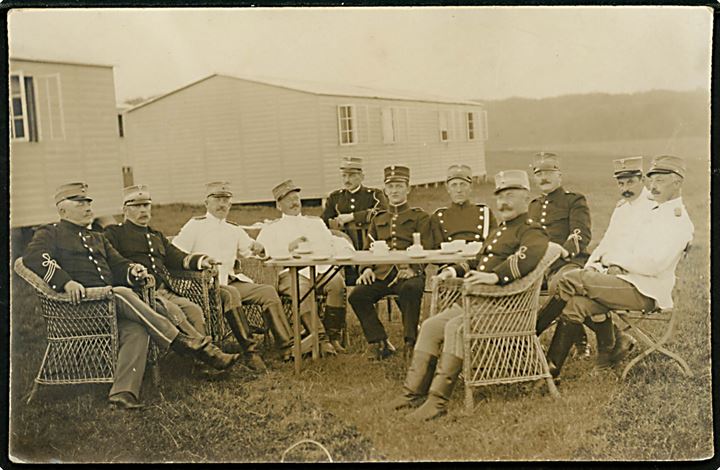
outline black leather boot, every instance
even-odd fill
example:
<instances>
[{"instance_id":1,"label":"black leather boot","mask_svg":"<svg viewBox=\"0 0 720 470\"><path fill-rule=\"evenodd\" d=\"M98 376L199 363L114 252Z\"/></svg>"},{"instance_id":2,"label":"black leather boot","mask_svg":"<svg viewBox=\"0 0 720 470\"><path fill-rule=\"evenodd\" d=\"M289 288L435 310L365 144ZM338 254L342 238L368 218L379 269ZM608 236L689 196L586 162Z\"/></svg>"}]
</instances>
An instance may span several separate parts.
<instances>
[{"instance_id":1,"label":"black leather boot","mask_svg":"<svg viewBox=\"0 0 720 470\"><path fill-rule=\"evenodd\" d=\"M583 324L571 323L562 319L558 321L547 355L550 372L553 378L558 378L560 374L563 365L572 346L575 342L579 333L583 329Z\"/></svg>"},{"instance_id":2,"label":"black leather boot","mask_svg":"<svg viewBox=\"0 0 720 470\"><path fill-rule=\"evenodd\" d=\"M394 410L398 410L409 407L417 407L424 401L435 373L438 358L423 351L415 351L404 382L402 395L388 403L387 408Z\"/></svg>"},{"instance_id":3,"label":"black leather boot","mask_svg":"<svg viewBox=\"0 0 720 470\"><path fill-rule=\"evenodd\" d=\"M433 419L444 415L447 411L448 403L462 368L463 363L463 359L449 353L443 352L439 360L436 372L429 389L427 400L418 408L407 416L406 419L414 421L423 421Z\"/></svg>"},{"instance_id":4,"label":"black leather boot","mask_svg":"<svg viewBox=\"0 0 720 470\"><path fill-rule=\"evenodd\" d=\"M317 327L318 338L321 356L336 356L337 352L329 340L323 324L318 317L315 323ZM301 320L306 330L310 332L314 329L311 328L312 312L307 312L301 315Z\"/></svg>"},{"instance_id":5,"label":"black leather boot","mask_svg":"<svg viewBox=\"0 0 720 470\"><path fill-rule=\"evenodd\" d=\"M293 344L293 336L292 329L281 304L276 304L271 306L263 312L266 325L272 334L277 348L282 351L289 350Z\"/></svg>"},{"instance_id":6,"label":"black leather boot","mask_svg":"<svg viewBox=\"0 0 720 470\"><path fill-rule=\"evenodd\" d=\"M538 312L536 324L536 335L540 336L561 313L566 304L566 301L561 299L557 294L549 299Z\"/></svg>"},{"instance_id":7,"label":"black leather boot","mask_svg":"<svg viewBox=\"0 0 720 470\"><path fill-rule=\"evenodd\" d=\"M241 356L237 354L227 354L223 352L213 344L211 342L209 337L189 337L180 331L170 345L171 349L184 356L191 356L219 370L225 370L234 364Z\"/></svg>"},{"instance_id":8,"label":"black leather boot","mask_svg":"<svg viewBox=\"0 0 720 470\"><path fill-rule=\"evenodd\" d=\"M326 306L323 320L323 324L327 333L330 342L334 349L339 353L345 353L347 352L341 343L342 335L342 330L345 326L346 311L344 307L334 307Z\"/></svg>"},{"instance_id":9,"label":"black leather boot","mask_svg":"<svg viewBox=\"0 0 720 470\"><path fill-rule=\"evenodd\" d=\"M246 364L251 370L256 371L263 372L267 370L266 366L257 351L257 344L252 338L250 327L244 314L237 308L228 310L224 314L225 318L235 338L240 346L245 352Z\"/></svg>"},{"instance_id":10,"label":"black leather boot","mask_svg":"<svg viewBox=\"0 0 720 470\"><path fill-rule=\"evenodd\" d=\"M595 330L598 347L598 353L596 365L596 369L606 369L611 367L618 363L627 355L634 345L631 339L620 331L613 323L611 318L607 318L606 320L600 323L595 323L594 330Z\"/></svg>"}]
</instances>

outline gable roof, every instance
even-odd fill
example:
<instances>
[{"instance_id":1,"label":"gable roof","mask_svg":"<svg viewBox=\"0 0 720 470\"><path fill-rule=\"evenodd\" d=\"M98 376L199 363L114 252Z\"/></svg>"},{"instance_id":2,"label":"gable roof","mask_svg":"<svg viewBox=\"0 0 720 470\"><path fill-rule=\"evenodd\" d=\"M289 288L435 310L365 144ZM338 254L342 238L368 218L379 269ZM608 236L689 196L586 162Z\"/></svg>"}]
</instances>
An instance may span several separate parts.
<instances>
[{"instance_id":1,"label":"gable roof","mask_svg":"<svg viewBox=\"0 0 720 470\"><path fill-rule=\"evenodd\" d=\"M40 63L57 64L78 66L97 67L109 68L113 68L115 66L111 65L94 63L88 63L69 61L56 60L34 59L18 57L9 57L9 62L18 61Z\"/></svg>"},{"instance_id":2,"label":"gable roof","mask_svg":"<svg viewBox=\"0 0 720 470\"><path fill-rule=\"evenodd\" d=\"M337 96L410 101L481 106L481 102L469 100L464 100L406 91L382 90L362 86L339 84L328 84L316 82L299 80L290 80L274 78L246 78L222 74L212 74L169 92L158 96L130 108L125 112L130 112L205 81L215 77L220 77L282 88L322 96Z\"/></svg>"}]
</instances>

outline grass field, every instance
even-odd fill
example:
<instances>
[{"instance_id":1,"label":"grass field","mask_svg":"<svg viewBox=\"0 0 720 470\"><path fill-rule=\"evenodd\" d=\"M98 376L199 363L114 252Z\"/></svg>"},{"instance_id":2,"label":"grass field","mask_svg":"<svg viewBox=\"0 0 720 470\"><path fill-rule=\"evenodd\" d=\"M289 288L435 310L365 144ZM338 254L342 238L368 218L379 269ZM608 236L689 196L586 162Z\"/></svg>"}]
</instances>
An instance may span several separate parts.
<instances>
[{"instance_id":1,"label":"grass field","mask_svg":"<svg viewBox=\"0 0 720 470\"><path fill-rule=\"evenodd\" d=\"M238 367L223 379L210 382L198 375L188 361L171 355L162 363L163 384L159 390L147 384L142 394L149 407L138 413L111 411L106 405L107 386L42 387L36 400L28 406L20 399L29 390L44 350L44 326L29 289L15 277L12 284L12 366L10 452L17 459L36 462L80 462L109 461L180 462L279 461L287 448L304 438L320 442L336 461L435 460L570 460L705 459L713 455L712 436L709 284L709 180L707 152L700 146L689 157L684 199L696 230L692 249L677 271L679 279L674 294L680 324L670 348L680 353L688 362L695 376L687 379L671 361L654 355L634 369L626 381L620 383L615 372L591 373L592 361L570 360L564 370L560 401L548 397L544 387L531 384L487 387L476 392L477 406L470 415L463 411L461 386L457 388L448 417L416 426L403 422L401 413L388 415L380 405L400 391L405 370L400 358L371 364L362 356L365 346L355 315L348 313L352 341L349 354L307 365L299 377L293 375L292 366L270 359L271 372L258 378ZM593 248L604 231L617 198L611 171L612 153L567 152L563 153L565 188L586 194L593 213ZM175 233L190 216L203 213L203 207L169 206L154 208L154 225L169 234ZM488 173L491 177L498 169L527 168L532 152L492 152L487 158ZM411 202L430 211L447 201L443 188L414 189ZM235 207L229 218L245 225L278 215L269 207ZM286 461L326 460L325 454L312 445L302 445L287 453ZM382 316L396 345L402 343L398 311L390 323ZM476 188L477 200L491 201L492 186L488 184Z\"/></svg>"}]
</instances>

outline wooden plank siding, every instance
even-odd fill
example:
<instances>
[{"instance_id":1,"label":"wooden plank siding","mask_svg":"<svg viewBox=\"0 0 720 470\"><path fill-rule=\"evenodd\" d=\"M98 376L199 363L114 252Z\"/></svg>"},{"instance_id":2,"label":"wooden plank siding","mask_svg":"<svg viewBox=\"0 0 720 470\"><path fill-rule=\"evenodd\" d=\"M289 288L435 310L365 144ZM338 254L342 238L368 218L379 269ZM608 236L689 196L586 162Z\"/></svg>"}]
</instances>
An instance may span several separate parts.
<instances>
[{"instance_id":1,"label":"wooden plank siding","mask_svg":"<svg viewBox=\"0 0 720 470\"><path fill-rule=\"evenodd\" d=\"M118 134L113 71L112 67L10 59L10 73L22 72L26 76L32 76L34 80L39 137L38 142L24 142L12 141L10 147L11 227L20 227L52 222L58 219L53 197L56 186L73 181L85 181L94 200L93 207L97 216L117 213L121 206L122 178L122 164L119 150L120 138ZM60 89L49 88L53 96L49 99L47 86L54 87L57 79Z\"/></svg>"},{"instance_id":2,"label":"wooden plank siding","mask_svg":"<svg viewBox=\"0 0 720 470\"><path fill-rule=\"evenodd\" d=\"M446 168L453 163L471 164L476 175L485 175L484 144L481 130L482 106L325 95L226 76L214 75L126 112L125 117L125 139L127 143L127 161L132 166L136 183L149 184L155 203L196 203L204 199L204 182L227 179L234 186L234 202L272 201L271 188L284 179L291 178L301 187L303 198L321 198L340 185L339 162L343 156L358 155L365 160L366 184L381 185L383 167L392 162L408 164L412 169L412 183L417 184L444 180ZM339 145L338 106L347 104L356 106L357 144ZM382 111L384 107L397 109L397 142L383 143ZM451 111L456 117L455 132L448 143L440 142L438 113L440 109ZM467 142L465 115L469 111L477 112L476 141Z\"/></svg>"}]
</instances>

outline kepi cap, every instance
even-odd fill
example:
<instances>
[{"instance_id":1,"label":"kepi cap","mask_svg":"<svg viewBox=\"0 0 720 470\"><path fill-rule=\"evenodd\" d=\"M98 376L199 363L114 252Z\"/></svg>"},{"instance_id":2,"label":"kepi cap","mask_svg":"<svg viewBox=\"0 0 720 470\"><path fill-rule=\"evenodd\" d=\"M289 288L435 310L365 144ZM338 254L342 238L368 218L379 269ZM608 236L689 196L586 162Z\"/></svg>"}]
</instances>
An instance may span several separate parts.
<instances>
[{"instance_id":1,"label":"kepi cap","mask_svg":"<svg viewBox=\"0 0 720 470\"><path fill-rule=\"evenodd\" d=\"M559 159L556 154L548 152L541 152L534 155L533 162L531 166L534 173L541 171L556 170L560 170L560 166Z\"/></svg>"},{"instance_id":2,"label":"kepi cap","mask_svg":"<svg viewBox=\"0 0 720 470\"><path fill-rule=\"evenodd\" d=\"M400 165L391 165L384 168L384 182L386 183L396 181L409 183L410 179L410 170L408 167Z\"/></svg>"},{"instance_id":3,"label":"kepi cap","mask_svg":"<svg viewBox=\"0 0 720 470\"><path fill-rule=\"evenodd\" d=\"M56 205L65 200L70 200L79 201L83 200L92 201L88 194L88 185L83 182L75 182L71 183L67 183L59 186L54 194L54 198Z\"/></svg>"},{"instance_id":4,"label":"kepi cap","mask_svg":"<svg viewBox=\"0 0 720 470\"><path fill-rule=\"evenodd\" d=\"M674 173L683 178L685 177L686 168L684 159L680 157L667 155L663 155L654 158L649 169L646 174L649 176L654 173Z\"/></svg>"},{"instance_id":5,"label":"kepi cap","mask_svg":"<svg viewBox=\"0 0 720 470\"><path fill-rule=\"evenodd\" d=\"M278 201L285 197L288 194L294 191L301 191L301 188L294 184L294 183L291 179L287 179L276 186L271 190L276 201Z\"/></svg>"},{"instance_id":6,"label":"kepi cap","mask_svg":"<svg viewBox=\"0 0 720 470\"><path fill-rule=\"evenodd\" d=\"M225 181L218 181L216 182L211 182L206 184L206 197L213 196L221 196L232 197L233 195L231 188L230 183Z\"/></svg>"},{"instance_id":7,"label":"kepi cap","mask_svg":"<svg viewBox=\"0 0 720 470\"><path fill-rule=\"evenodd\" d=\"M638 156L636 157L632 157L613 160L614 174L615 178L633 176L641 176L643 172L643 156Z\"/></svg>"},{"instance_id":8,"label":"kepi cap","mask_svg":"<svg viewBox=\"0 0 720 470\"><path fill-rule=\"evenodd\" d=\"M151 203L151 199L148 186L144 185L135 185L123 188L123 205L139 205L144 204Z\"/></svg>"},{"instance_id":9,"label":"kepi cap","mask_svg":"<svg viewBox=\"0 0 720 470\"><path fill-rule=\"evenodd\" d=\"M342 159L339 169L347 171L357 171L362 172L363 168L363 162L362 158L358 157L347 156Z\"/></svg>"},{"instance_id":10,"label":"kepi cap","mask_svg":"<svg viewBox=\"0 0 720 470\"><path fill-rule=\"evenodd\" d=\"M495 188L494 195L506 189L523 189L529 191L530 189L530 184L527 172L523 170L507 170L499 172L495 176Z\"/></svg>"},{"instance_id":11,"label":"kepi cap","mask_svg":"<svg viewBox=\"0 0 720 470\"><path fill-rule=\"evenodd\" d=\"M461 179L466 181L472 184L472 178L471 174L472 172L471 168L467 165L456 164L450 166L447 171L447 175L446 182L449 182L453 179Z\"/></svg>"}]
</instances>

